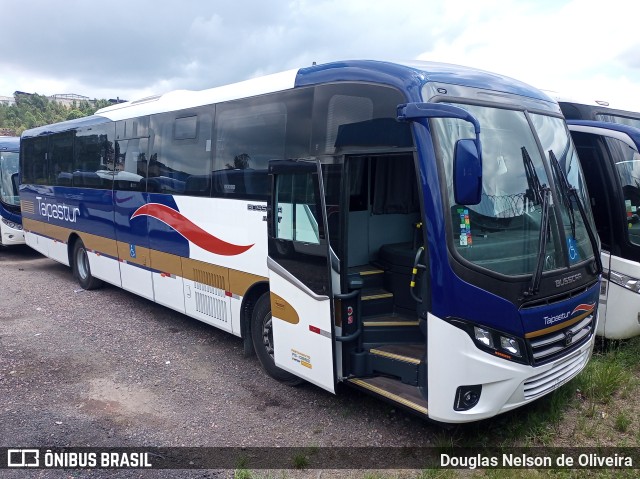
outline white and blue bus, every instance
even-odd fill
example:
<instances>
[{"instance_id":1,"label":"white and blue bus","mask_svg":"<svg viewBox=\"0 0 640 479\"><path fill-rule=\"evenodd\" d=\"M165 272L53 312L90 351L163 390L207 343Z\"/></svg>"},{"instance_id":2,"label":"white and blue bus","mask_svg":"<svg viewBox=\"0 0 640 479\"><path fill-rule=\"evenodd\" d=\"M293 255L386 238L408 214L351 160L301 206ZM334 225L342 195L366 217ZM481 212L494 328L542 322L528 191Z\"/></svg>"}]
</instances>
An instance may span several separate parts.
<instances>
[{"instance_id":1,"label":"white and blue bus","mask_svg":"<svg viewBox=\"0 0 640 479\"><path fill-rule=\"evenodd\" d=\"M339 382L356 387L432 420L455 423L484 419L518 407L551 392L578 374L589 360L593 346L601 268L599 250L582 171L558 104L542 92L510 78L458 66L419 62L402 64L372 61L345 61L303 68L202 91L178 91L104 108L90 117L28 130L22 135L20 196L27 244L51 258L70 266L82 287L91 289L106 281L243 338L246 352L254 351L268 375L291 385L305 380L334 393Z\"/></svg>"},{"instance_id":2,"label":"white and blue bus","mask_svg":"<svg viewBox=\"0 0 640 479\"><path fill-rule=\"evenodd\" d=\"M19 187L19 158L20 138L1 136L0 139L0 246L9 246L23 244L25 243L20 210Z\"/></svg>"},{"instance_id":3,"label":"white and blue bus","mask_svg":"<svg viewBox=\"0 0 640 479\"><path fill-rule=\"evenodd\" d=\"M588 187L595 222L602 246L601 256L604 270L599 307L599 318L597 334L609 339L626 339L640 334L640 239L636 233L640 202L637 189L640 185L640 159L638 155L638 134L640 130L640 113L615 107L606 101L597 101L575 98L555 93L555 97L568 123L581 163Z\"/></svg>"},{"instance_id":4,"label":"white and blue bus","mask_svg":"<svg viewBox=\"0 0 640 479\"><path fill-rule=\"evenodd\" d=\"M601 253L604 270L599 307L599 319L597 334L610 339L625 339L640 335L640 129L623 124L589 120L567 120L587 183L596 226L602 245Z\"/></svg>"}]
</instances>

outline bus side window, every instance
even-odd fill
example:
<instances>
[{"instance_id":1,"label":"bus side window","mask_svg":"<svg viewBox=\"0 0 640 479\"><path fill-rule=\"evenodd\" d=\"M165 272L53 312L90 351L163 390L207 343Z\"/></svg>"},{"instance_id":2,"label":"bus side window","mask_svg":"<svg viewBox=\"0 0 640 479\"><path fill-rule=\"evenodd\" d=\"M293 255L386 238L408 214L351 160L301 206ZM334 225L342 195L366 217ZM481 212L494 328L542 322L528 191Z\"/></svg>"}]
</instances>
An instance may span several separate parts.
<instances>
[{"instance_id":1,"label":"bus side window","mask_svg":"<svg viewBox=\"0 0 640 479\"><path fill-rule=\"evenodd\" d=\"M205 106L199 108L155 115L151 119L151 127L153 134L148 167L147 192L179 195L202 196L210 196L210 183L209 176L211 172L213 107Z\"/></svg>"},{"instance_id":2,"label":"bus side window","mask_svg":"<svg viewBox=\"0 0 640 479\"><path fill-rule=\"evenodd\" d=\"M317 211L318 200L315 196L313 177L310 173L297 173L278 175L276 189L276 209L280 212L276 228L276 238L281 239L313 244L320 244L319 224Z\"/></svg>"},{"instance_id":3,"label":"bus side window","mask_svg":"<svg viewBox=\"0 0 640 479\"><path fill-rule=\"evenodd\" d=\"M73 176L72 183L74 187L81 187L111 189L112 185L115 162L114 123L78 129L75 133Z\"/></svg>"},{"instance_id":4,"label":"bus side window","mask_svg":"<svg viewBox=\"0 0 640 479\"><path fill-rule=\"evenodd\" d=\"M147 174L147 161L146 161L148 138L138 138L137 139L121 140L116 140L115 163L115 168L113 174L114 182L114 188L118 190L131 191L145 191L146 187L145 179Z\"/></svg>"}]
</instances>

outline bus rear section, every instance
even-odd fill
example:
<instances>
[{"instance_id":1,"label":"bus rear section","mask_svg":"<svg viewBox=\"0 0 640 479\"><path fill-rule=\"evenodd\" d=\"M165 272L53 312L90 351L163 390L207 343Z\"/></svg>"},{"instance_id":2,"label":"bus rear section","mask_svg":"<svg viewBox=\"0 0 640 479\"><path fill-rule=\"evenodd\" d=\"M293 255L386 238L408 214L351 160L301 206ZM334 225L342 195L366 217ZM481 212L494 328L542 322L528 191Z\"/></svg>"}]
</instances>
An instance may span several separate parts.
<instances>
[{"instance_id":1,"label":"bus rear section","mask_svg":"<svg viewBox=\"0 0 640 479\"><path fill-rule=\"evenodd\" d=\"M19 163L20 141L20 137L0 137L0 246L8 246L24 244L25 243L20 210L19 187Z\"/></svg>"},{"instance_id":2,"label":"bus rear section","mask_svg":"<svg viewBox=\"0 0 640 479\"><path fill-rule=\"evenodd\" d=\"M30 130L23 134L23 202L28 245L71 267L84 288L93 288L104 280L243 338L246 351L254 350L266 373L291 385L305 380L335 394L339 382L358 388L424 417L453 424L488 418L539 398L573 378L587 364L593 345L601 265L582 173L557 104L538 91L511 79L446 64L355 61L309 67L203 92L179 92L102 109L93 117Z\"/></svg>"}]
</instances>

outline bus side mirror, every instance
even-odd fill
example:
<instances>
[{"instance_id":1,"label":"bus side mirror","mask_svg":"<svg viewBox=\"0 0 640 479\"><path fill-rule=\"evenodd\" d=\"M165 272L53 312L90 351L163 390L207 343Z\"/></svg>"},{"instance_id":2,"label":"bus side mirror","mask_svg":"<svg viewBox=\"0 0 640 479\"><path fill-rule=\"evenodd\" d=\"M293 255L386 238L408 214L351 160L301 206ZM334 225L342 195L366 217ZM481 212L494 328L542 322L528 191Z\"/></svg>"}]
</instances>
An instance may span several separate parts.
<instances>
[{"instance_id":1,"label":"bus side mirror","mask_svg":"<svg viewBox=\"0 0 640 479\"><path fill-rule=\"evenodd\" d=\"M476 141L472 139L461 139L456 142L454 157L454 175L453 182L455 203L463 205L475 205L479 204L481 200L482 184L482 161L479 154Z\"/></svg>"}]
</instances>

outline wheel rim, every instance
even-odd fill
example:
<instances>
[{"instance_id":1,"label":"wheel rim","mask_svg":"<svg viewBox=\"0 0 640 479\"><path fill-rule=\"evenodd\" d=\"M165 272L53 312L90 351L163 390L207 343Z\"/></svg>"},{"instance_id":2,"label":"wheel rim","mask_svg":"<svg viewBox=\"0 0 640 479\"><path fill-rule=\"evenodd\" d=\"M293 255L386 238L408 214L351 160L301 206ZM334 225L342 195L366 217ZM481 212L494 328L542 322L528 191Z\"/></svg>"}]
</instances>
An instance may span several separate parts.
<instances>
[{"instance_id":1,"label":"wheel rim","mask_svg":"<svg viewBox=\"0 0 640 479\"><path fill-rule=\"evenodd\" d=\"M272 320L272 316L269 312L264 318L262 323L263 325L262 332L263 342L264 348L267 353L272 359L274 358L273 339Z\"/></svg>"},{"instance_id":2,"label":"wheel rim","mask_svg":"<svg viewBox=\"0 0 640 479\"><path fill-rule=\"evenodd\" d=\"M88 259L86 251L83 247L79 247L76 257L77 270L79 277L83 280L87 278L89 273L89 268Z\"/></svg>"}]
</instances>

